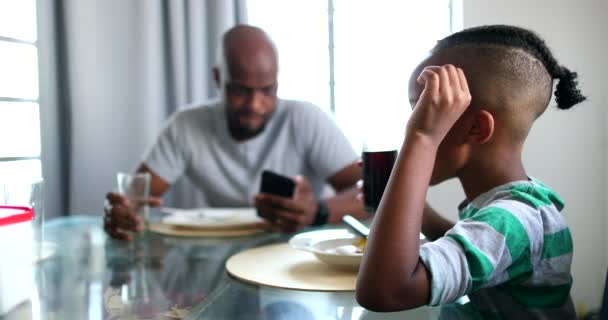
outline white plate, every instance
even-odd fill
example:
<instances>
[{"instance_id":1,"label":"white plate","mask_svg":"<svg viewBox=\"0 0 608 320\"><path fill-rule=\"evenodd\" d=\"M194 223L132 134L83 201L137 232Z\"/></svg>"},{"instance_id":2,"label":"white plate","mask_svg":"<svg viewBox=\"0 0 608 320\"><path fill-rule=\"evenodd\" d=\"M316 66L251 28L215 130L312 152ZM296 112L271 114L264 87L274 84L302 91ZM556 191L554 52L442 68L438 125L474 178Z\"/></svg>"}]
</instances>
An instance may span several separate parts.
<instances>
[{"instance_id":1,"label":"white plate","mask_svg":"<svg viewBox=\"0 0 608 320\"><path fill-rule=\"evenodd\" d=\"M163 208L163 212L170 214L162 219L162 223L175 226L181 227L205 229L229 229L252 228L255 224L263 221L257 214L255 208L211 208L185 209Z\"/></svg>"},{"instance_id":2,"label":"white plate","mask_svg":"<svg viewBox=\"0 0 608 320\"><path fill-rule=\"evenodd\" d=\"M289 242L290 246L297 249L307 251L312 253L321 261L329 265L343 269L357 269L361 261L362 253L346 250L340 250L345 247L353 245L358 241L358 237L346 229L330 229L326 230L321 230L302 233L291 238Z\"/></svg>"},{"instance_id":3,"label":"white plate","mask_svg":"<svg viewBox=\"0 0 608 320\"><path fill-rule=\"evenodd\" d=\"M319 260L331 266L343 269L351 269L356 270L360 265L363 253L357 251L355 245L360 238L346 229L330 229L326 230L322 230L307 232L296 235L290 239L289 244L294 248L310 252L314 254ZM420 234L421 244L427 241L424 235Z\"/></svg>"}]
</instances>

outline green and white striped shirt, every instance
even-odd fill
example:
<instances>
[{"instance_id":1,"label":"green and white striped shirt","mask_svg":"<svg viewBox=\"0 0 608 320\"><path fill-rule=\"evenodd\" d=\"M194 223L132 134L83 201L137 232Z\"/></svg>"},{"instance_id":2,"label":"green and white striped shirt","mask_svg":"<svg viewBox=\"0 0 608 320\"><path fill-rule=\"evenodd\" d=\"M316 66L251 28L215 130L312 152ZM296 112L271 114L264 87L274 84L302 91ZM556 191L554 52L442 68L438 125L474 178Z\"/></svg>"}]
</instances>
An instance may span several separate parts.
<instances>
[{"instance_id":1,"label":"green and white striped shirt","mask_svg":"<svg viewBox=\"0 0 608 320\"><path fill-rule=\"evenodd\" d=\"M488 305L492 299L484 296L486 312L503 314L502 309L525 312L541 316L545 312L559 314L559 318L575 317L569 293L573 282L570 273L573 248L570 232L560 212L565 204L557 194L537 180L532 179L528 181L518 181L497 187L477 197L471 202L460 207L460 220L441 239L421 245L420 256L432 275L430 305L438 305L452 302L464 295L471 297L487 295L494 299L494 308Z\"/></svg>"}]
</instances>

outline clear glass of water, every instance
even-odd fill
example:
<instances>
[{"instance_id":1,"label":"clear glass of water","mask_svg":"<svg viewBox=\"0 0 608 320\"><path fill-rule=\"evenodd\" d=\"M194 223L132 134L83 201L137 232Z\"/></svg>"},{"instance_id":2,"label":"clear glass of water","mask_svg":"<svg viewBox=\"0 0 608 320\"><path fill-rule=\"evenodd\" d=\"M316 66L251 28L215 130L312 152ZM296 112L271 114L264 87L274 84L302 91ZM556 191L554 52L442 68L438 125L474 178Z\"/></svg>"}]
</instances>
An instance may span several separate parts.
<instances>
[{"instance_id":1,"label":"clear glass of water","mask_svg":"<svg viewBox=\"0 0 608 320\"><path fill-rule=\"evenodd\" d=\"M144 225L144 229L141 234L133 234L134 240L143 237L147 231L147 226L149 215L149 210L148 201L150 189L150 181L151 177L149 173L129 173L119 172L117 175L117 180L118 192L127 198L130 210L131 210L139 215L143 218Z\"/></svg>"}]
</instances>

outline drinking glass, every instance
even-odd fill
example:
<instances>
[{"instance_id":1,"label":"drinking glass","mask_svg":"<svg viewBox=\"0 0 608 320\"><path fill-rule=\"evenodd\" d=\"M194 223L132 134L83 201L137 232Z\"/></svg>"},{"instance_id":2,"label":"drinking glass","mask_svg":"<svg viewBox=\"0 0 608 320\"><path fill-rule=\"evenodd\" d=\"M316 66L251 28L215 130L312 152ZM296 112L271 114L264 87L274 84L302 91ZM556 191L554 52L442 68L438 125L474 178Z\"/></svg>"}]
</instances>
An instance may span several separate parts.
<instances>
[{"instance_id":1,"label":"drinking glass","mask_svg":"<svg viewBox=\"0 0 608 320\"><path fill-rule=\"evenodd\" d=\"M142 234L146 233L149 215L148 213L149 209L147 201L149 197L150 181L151 177L149 173L129 173L119 172L117 175L117 180L118 192L122 195L127 198L130 210L143 217L144 227ZM133 234L134 238L141 238L141 235Z\"/></svg>"},{"instance_id":2,"label":"drinking glass","mask_svg":"<svg viewBox=\"0 0 608 320\"><path fill-rule=\"evenodd\" d=\"M364 205L367 211L374 213L377 209L385 189L393 167L397 157L397 150L375 150L365 147L362 153L363 179Z\"/></svg>"}]
</instances>

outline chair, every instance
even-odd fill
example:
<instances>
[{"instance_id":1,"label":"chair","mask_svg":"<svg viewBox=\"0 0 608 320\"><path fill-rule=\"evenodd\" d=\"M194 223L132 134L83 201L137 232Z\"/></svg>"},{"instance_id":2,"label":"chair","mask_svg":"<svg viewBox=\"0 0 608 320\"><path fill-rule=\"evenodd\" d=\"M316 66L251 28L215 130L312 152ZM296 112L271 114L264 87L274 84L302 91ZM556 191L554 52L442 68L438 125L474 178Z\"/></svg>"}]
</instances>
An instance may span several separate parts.
<instances>
[{"instance_id":1,"label":"chair","mask_svg":"<svg viewBox=\"0 0 608 320\"><path fill-rule=\"evenodd\" d=\"M600 319L604 320L608 320L608 271L606 277L604 290L603 297L600 314Z\"/></svg>"}]
</instances>

